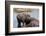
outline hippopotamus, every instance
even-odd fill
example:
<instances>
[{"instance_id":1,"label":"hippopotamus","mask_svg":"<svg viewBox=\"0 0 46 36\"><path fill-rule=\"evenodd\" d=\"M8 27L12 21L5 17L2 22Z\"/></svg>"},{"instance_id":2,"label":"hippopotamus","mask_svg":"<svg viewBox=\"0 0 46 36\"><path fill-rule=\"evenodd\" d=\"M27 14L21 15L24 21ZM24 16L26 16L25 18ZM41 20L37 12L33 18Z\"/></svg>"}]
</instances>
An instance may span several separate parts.
<instances>
[{"instance_id":1,"label":"hippopotamus","mask_svg":"<svg viewBox=\"0 0 46 36\"><path fill-rule=\"evenodd\" d=\"M32 18L30 23L24 26L27 27L39 27L39 20L38 20L34 18Z\"/></svg>"},{"instance_id":2,"label":"hippopotamus","mask_svg":"<svg viewBox=\"0 0 46 36\"><path fill-rule=\"evenodd\" d=\"M33 18L28 14L18 14L17 17L18 23L18 27L21 27L21 21L23 23L23 27L31 27L39 26L39 21L37 19ZM25 23L25 26L24 25Z\"/></svg>"},{"instance_id":3,"label":"hippopotamus","mask_svg":"<svg viewBox=\"0 0 46 36\"><path fill-rule=\"evenodd\" d=\"M21 21L23 24L24 27L24 23L29 23L30 21L30 15L28 14L18 14L17 17L18 23L18 27L21 27ZM29 20L29 21L28 22L28 20Z\"/></svg>"}]
</instances>

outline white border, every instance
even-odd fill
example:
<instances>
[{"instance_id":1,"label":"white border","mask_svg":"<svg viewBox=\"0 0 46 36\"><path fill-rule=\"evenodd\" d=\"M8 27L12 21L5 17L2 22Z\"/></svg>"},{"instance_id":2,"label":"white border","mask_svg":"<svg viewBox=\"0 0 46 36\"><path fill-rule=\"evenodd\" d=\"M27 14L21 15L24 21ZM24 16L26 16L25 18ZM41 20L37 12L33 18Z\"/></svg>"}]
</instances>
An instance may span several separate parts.
<instances>
[{"instance_id":1,"label":"white border","mask_svg":"<svg viewBox=\"0 0 46 36\"><path fill-rule=\"evenodd\" d=\"M24 32L29 31L38 31L42 30L42 6L28 6L24 5L26 6L20 5L10 5L10 32L22 32L26 31ZM28 8L39 9L39 27L34 27L22 28L13 28L13 8Z\"/></svg>"}]
</instances>

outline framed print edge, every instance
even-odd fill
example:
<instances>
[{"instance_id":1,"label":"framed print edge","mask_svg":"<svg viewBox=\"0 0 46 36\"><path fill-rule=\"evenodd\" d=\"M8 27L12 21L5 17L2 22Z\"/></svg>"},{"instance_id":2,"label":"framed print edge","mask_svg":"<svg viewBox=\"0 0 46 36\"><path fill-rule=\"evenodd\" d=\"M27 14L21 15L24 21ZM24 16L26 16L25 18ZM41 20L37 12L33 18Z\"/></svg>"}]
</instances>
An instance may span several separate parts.
<instances>
[{"instance_id":1,"label":"framed print edge","mask_svg":"<svg viewBox=\"0 0 46 36\"><path fill-rule=\"evenodd\" d=\"M5 35L17 35L22 34L20 35L25 34L36 34L41 33L45 33L45 3L33 2L26 2L14 1L5 1ZM10 4L15 4L15 2L18 3L23 3L21 4L25 3L26 5L26 3L30 5L31 4L36 4L34 5L38 4L36 5L42 5L42 8L43 12L42 10L43 16L42 14L43 18L42 16L43 26L43 30L41 31L37 31L29 32L31 31L27 32L15 32L9 33L10 28L9 30L10 24L9 26L10 20L9 18L11 17L9 17L10 13L9 11L11 10L9 9L10 7L9 8Z\"/></svg>"}]
</instances>

